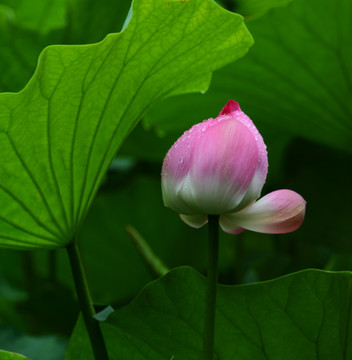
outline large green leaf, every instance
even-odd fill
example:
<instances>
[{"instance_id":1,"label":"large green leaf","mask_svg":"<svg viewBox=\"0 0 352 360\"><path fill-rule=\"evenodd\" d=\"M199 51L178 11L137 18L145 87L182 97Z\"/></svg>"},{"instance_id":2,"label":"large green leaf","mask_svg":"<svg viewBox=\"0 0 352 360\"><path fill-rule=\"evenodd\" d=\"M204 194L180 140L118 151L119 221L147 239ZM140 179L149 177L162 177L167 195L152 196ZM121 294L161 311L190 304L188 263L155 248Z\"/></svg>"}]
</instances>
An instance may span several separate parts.
<instances>
[{"instance_id":1,"label":"large green leaf","mask_svg":"<svg viewBox=\"0 0 352 360\"><path fill-rule=\"evenodd\" d=\"M274 8L259 19L248 23L248 27L255 40L255 44L247 56L239 61L215 73L210 91L204 95L192 95L190 99L182 97L166 100L164 104L156 107L149 115L149 125L157 126L159 130L168 131L187 128L193 123L217 114L227 99L232 98L240 102L242 107L262 129L272 126L280 131L285 130L319 142L351 151L352 137L352 102L350 101L352 93L352 49L350 42L352 4L350 0L341 0L337 2L326 0L294 0L286 6Z\"/></svg>"},{"instance_id":2,"label":"large green leaf","mask_svg":"<svg viewBox=\"0 0 352 360\"><path fill-rule=\"evenodd\" d=\"M240 16L227 12L210 0L198 0L170 2L165 0L142 0L134 2L133 15L128 27L122 33L109 35L101 43L83 46L52 46L45 49L39 59L39 65L34 75L23 91L17 94L5 93L0 96L0 144L2 163L0 175L0 200L1 204L0 221L0 245L8 247L20 248L65 246L75 236L100 183L103 176L119 146L149 106L168 95L207 89L212 71L245 54L253 41Z\"/></svg>"},{"instance_id":3,"label":"large green leaf","mask_svg":"<svg viewBox=\"0 0 352 360\"><path fill-rule=\"evenodd\" d=\"M352 349L350 338L352 321L350 312L352 295L351 273L347 272L336 273L313 270L306 270L271 281L243 286L219 286L216 320L215 351L215 359L222 360L282 360L315 360L341 360L352 359ZM180 268L172 271L162 278L148 285L138 297L129 305L112 314L104 328L112 360L180 359L199 360L202 346L202 333L205 291L206 283L205 279L191 268ZM66 360L92 359L83 325L80 321L69 344Z\"/></svg>"}]
</instances>

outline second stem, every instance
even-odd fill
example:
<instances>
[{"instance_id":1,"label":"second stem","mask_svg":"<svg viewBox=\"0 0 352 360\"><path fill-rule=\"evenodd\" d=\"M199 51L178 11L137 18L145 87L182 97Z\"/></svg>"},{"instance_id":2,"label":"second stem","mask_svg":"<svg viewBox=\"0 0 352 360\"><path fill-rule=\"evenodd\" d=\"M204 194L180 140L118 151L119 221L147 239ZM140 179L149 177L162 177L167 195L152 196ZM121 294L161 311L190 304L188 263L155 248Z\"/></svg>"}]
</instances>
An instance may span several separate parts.
<instances>
[{"instance_id":1,"label":"second stem","mask_svg":"<svg viewBox=\"0 0 352 360\"><path fill-rule=\"evenodd\" d=\"M219 237L218 233L219 223L219 215L208 215L208 233L209 231L208 240L208 281L206 299L205 314L203 340L203 360L213 360L214 348L215 323L216 303L218 276L218 259Z\"/></svg>"}]
</instances>

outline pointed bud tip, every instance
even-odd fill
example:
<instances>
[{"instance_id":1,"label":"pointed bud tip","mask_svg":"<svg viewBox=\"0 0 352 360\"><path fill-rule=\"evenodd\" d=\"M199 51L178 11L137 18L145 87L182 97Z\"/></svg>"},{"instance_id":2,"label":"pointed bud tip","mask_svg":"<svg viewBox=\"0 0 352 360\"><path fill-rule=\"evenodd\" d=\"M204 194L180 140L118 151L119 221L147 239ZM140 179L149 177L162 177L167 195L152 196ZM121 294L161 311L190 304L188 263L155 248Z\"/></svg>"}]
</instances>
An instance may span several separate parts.
<instances>
[{"instance_id":1,"label":"pointed bud tip","mask_svg":"<svg viewBox=\"0 0 352 360\"><path fill-rule=\"evenodd\" d=\"M233 100L229 100L223 108L219 114L219 116L222 115L229 115L234 112L237 111L241 111L239 104L239 103Z\"/></svg>"}]
</instances>

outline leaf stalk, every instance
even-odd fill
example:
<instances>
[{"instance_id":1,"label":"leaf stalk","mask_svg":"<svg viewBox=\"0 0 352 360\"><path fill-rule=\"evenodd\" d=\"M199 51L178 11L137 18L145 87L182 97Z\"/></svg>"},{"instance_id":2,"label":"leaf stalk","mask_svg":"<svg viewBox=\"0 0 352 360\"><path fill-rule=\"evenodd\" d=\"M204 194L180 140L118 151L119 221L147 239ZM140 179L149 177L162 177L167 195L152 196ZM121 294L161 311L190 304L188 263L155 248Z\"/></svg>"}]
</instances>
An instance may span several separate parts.
<instances>
[{"instance_id":1,"label":"leaf stalk","mask_svg":"<svg viewBox=\"0 0 352 360\"><path fill-rule=\"evenodd\" d=\"M86 328L88 333L95 359L98 360L109 360L109 359L105 343L99 323L94 317L95 311L90 293L80 252L77 242L75 241L66 247L70 263L75 286L78 300Z\"/></svg>"}]
</instances>

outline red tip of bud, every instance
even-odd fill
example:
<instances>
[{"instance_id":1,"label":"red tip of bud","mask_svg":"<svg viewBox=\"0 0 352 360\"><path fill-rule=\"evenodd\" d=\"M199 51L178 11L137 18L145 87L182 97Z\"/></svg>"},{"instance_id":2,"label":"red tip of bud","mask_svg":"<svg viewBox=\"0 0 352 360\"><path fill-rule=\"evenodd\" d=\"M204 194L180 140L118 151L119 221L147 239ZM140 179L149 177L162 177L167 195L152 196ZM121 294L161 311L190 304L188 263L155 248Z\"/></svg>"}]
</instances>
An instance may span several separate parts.
<instances>
[{"instance_id":1,"label":"red tip of bud","mask_svg":"<svg viewBox=\"0 0 352 360\"><path fill-rule=\"evenodd\" d=\"M219 114L219 116L222 115L229 115L234 112L237 111L241 111L239 104L239 103L233 100L229 100Z\"/></svg>"}]
</instances>

